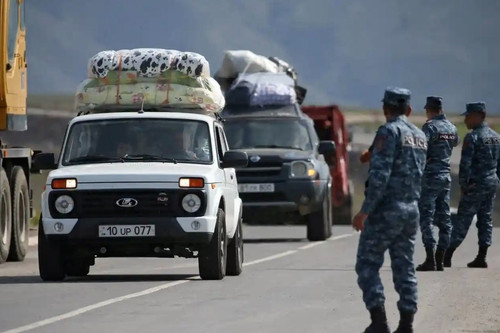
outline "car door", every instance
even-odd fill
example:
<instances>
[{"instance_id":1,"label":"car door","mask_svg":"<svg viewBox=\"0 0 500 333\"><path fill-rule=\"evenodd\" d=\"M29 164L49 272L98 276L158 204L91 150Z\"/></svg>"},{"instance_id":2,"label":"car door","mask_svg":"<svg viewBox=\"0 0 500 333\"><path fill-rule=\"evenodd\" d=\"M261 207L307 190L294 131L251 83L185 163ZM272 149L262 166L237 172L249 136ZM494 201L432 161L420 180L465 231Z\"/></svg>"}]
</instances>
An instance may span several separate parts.
<instances>
[{"instance_id":1,"label":"car door","mask_svg":"<svg viewBox=\"0 0 500 333\"><path fill-rule=\"evenodd\" d=\"M224 168L225 182L224 186L225 190L226 215L227 227L227 233L232 234L234 230L236 213L235 210L235 202L238 195L237 188L236 173L234 168ZM224 155L227 150L228 152L228 144L226 139L225 134L221 126L216 125L216 134L217 146L219 157L219 161L222 161Z\"/></svg>"}]
</instances>

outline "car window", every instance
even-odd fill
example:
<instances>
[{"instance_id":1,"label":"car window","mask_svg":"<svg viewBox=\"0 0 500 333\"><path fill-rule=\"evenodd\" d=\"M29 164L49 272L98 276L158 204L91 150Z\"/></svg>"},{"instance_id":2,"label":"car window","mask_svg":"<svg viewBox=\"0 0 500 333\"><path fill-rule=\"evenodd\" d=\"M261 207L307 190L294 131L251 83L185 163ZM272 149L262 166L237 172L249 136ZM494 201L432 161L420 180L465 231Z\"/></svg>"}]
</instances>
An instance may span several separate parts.
<instances>
[{"instance_id":1,"label":"car window","mask_svg":"<svg viewBox=\"0 0 500 333\"><path fill-rule=\"evenodd\" d=\"M282 119L276 118L247 118L243 119L239 118L227 119L224 124L230 148L233 149L269 148L286 148L302 150L312 150L312 146L311 139L307 123L300 119L292 118L286 118Z\"/></svg>"},{"instance_id":2,"label":"car window","mask_svg":"<svg viewBox=\"0 0 500 333\"><path fill-rule=\"evenodd\" d=\"M223 159L224 154L227 150L226 143L222 134L222 132L223 132L219 126L216 126L216 132L217 148L219 157L219 161L222 161Z\"/></svg>"},{"instance_id":3,"label":"car window","mask_svg":"<svg viewBox=\"0 0 500 333\"><path fill-rule=\"evenodd\" d=\"M119 119L111 120L105 120L80 122L73 125L70 129L62 161L63 165L106 162L120 160L125 157L127 161L153 161L161 159L172 159L178 162L195 163L208 163L212 162L212 156L208 124L204 122L191 120L157 119Z\"/></svg>"}]
</instances>

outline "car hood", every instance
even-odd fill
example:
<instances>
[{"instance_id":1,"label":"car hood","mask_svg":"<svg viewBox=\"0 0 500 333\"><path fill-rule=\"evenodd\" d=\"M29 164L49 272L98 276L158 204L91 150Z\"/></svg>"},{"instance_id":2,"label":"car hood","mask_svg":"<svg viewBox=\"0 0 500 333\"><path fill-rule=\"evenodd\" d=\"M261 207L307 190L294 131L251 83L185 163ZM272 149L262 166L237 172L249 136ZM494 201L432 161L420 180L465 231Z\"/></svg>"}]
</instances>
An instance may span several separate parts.
<instances>
[{"instance_id":1,"label":"car hood","mask_svg":"<svg viewBox=\"0 0 500 333\"><path fill-rule=\"evenodd\" d=\"M76 178L79 183L113 183L126 182L143 183L148 182L177 183L180 177L199 177L204 178L206 183L214 183L216 178L216 173L219 169L211 165L191 164L181 163L175 164L171 163L149 162L126 162L124 163L108 163L90 164L62 167L58 169L51 171L47 180L47 186L55 178Z\"/></svg>"},{"instance_id":2,"label":"car hood","mask_svg":"<svg viewBox=\"0 0 500 333\"><path fill-rule=\"evenodd\" d=\"M306 160L314 158L314 155L312 151L305 151L293 149L271 148L260 148L256 149L241 149L238 151L243 151L247 153L249 158L249 163L253 162L260 157L260 160L271 159L278 159L282 162L288 162L298 160Z\"/></svg>"}]
</instances>

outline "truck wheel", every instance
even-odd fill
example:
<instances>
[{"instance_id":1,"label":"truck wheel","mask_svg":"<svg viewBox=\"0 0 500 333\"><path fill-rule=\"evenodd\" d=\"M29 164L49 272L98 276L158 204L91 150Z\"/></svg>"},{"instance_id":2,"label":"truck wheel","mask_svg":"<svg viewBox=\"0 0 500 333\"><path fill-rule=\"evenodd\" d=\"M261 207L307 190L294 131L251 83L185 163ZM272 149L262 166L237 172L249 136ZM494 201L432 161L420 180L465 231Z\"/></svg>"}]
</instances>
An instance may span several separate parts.
<instances>
[{"instance_id":1,"label":"truck wheel","mask_svg":"<svg viewBox=\"0 0 500 333\"><path fill-rule=\"evenodd\" d=\"M354 194L354 186L352 182L353 181L349 181L349 195L344 204L340 207L333 208L333 223L337 225L341 224L346 225L350 225L352 222L352 209Z\"/></svg>"},{"instance_id":2,"label":"truck wheel","mask_svg":"<svg viewBox=\"0 0 500 333\"><path fill-rule=\"evenodd\" d=\"M217 220L211 243L199 251L198 261L200 277L204 280L219 280L223 279L226 273L227 236L225 229L225 215L223 209L218 209Z\"/></svg>"},{"instance_id":3,"label":"truck wheel","mask_svg":"<svg viewBox=\"0 0 500 333\"><path fill-rule=\"evenodd\" d=\"M59 245L49 241L44 232L42 218L40 218L39 226L38 231L38 257L39 269L40 277L45 281L62 281L65 277L65 272L64 268L63 255L61 249Z\"/></svg>"},{"instance_id":4,"label":"truck wheel","mask_svg":"<svg viewBox=\"0 0 500 333\"><path fill-rule=\"evenodd\" d=\"M79 277L83 277L88 275L90 270L90 265L89 265L81 258L79 258L79 259L68 262L65 267L65 271L67 276Z\"/></svg>"},{"instance_id":5,"label":"truck wheel","mask_svg":"<svg viewBox=\"0 0 500 333\"><path fill-rule=\"evenodd\" d=\"M12 236L8 261L23 261L26 255L28 249L29 229L29 218L30 214L29 203L29 194L27 180L23 168L19 166L15 166L12 170L11 179L12 207Z\"/></svg>"},{"instance_id":6,"label":"truck wheel","mask_svg":"<svg viewBox=\"0 0 500 333\"><path fill-rule=\"evenodd\" d=\"M328 195L325 195L323 201L321 209L308 215L307 218L307 236L308 240L313 241L321 241L325 240L331 236L331 201Z\"/></svg>"},{"instance_id":7,"label":"truck wheel","mask_svg":"<svg viewBox=\"0 0 500 333\"><path fill-rule=\"evenodd\" d=\"M12 231L11 194L9 183L5 170L2 168L0 172L0 189L1 193L0 202L0 263L5 262L9 256L11 240Z\"/></svg>"},{"instance_id":8,"label":"truck wheel","mask_svg":"<svg viewBox=\"0 0 500 333\"><path fill-rule=\"evenodd\" d=\"M243 240L242 221L240 217L238 224L235 234L232 240L231 239L228 245L227 264L227 275L232 276L237 276L241 274L243 265L244 257L244 245Z\"/></svg>"}]
</instances>

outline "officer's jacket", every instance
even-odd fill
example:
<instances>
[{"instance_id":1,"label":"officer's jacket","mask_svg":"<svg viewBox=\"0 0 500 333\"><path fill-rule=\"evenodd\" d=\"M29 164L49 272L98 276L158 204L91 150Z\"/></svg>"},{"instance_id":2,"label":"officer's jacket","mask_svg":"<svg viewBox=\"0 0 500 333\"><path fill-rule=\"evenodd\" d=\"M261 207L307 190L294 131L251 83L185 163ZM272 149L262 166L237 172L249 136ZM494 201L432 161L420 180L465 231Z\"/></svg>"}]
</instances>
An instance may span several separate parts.
<instances>
[{"instance_id":1,"label":"officer's jacket","mask_svg":"<svg viewBox=\"0 0 500 333\"><path fill-rule=\"evenodd\" d=\"M421 183L425 165L427 148L427 142L424 132L408 121L407 116L399 116L389 121L378 129L372 148L369 172L368 184L365 194L365 200L362 206L362 211L367 214L372 213L378 205L397 202L412 203L417 201L420 197Z\"/></svg>"},{"instance_id":2,"label":"officer's jacket","mask_svg":"<svg viewBox=\"0 0 500 333\"><path fill-rule=\"evenodd\" d=\"M445 114L440 114L429 120L423 125L422 129L427 139L428 145L426 164L424 174L426 177L439 176L446 176L450 179L450 161L453 148L457 146L459 142L459 140L456 127L450 122L446 118Z\"/></svg>"},{"instance_id":3,"label":"officer's jacket","mask_svg":"<svg viewBox=\"0 0 500 333\"><path fill-rule=\"evenodd\" d=\"M500 136L485 123L483 123L465 136L462 151L459 173L459 184L464 191L482 187L489 188L494 187L499 183L500 173Z\"/></svg>"}]
</instances>

